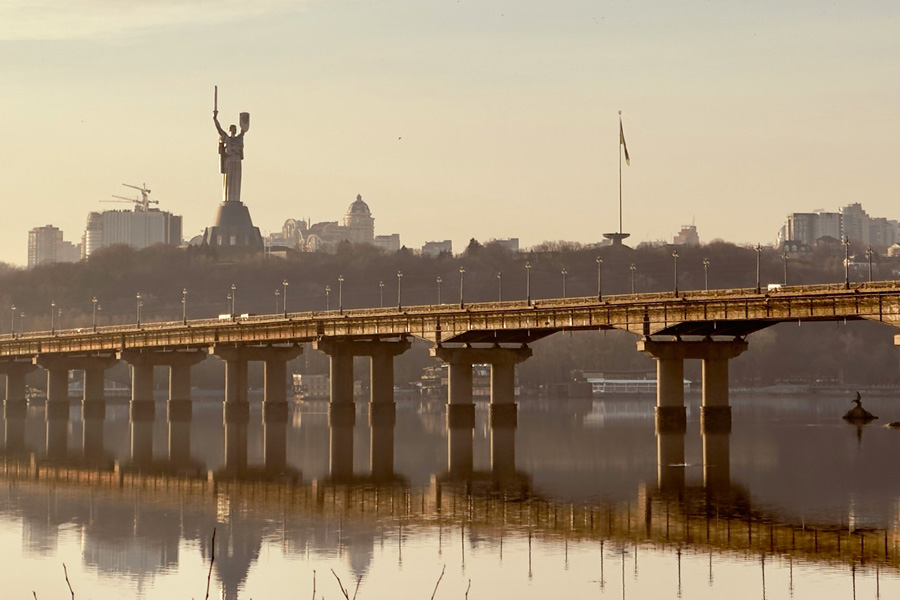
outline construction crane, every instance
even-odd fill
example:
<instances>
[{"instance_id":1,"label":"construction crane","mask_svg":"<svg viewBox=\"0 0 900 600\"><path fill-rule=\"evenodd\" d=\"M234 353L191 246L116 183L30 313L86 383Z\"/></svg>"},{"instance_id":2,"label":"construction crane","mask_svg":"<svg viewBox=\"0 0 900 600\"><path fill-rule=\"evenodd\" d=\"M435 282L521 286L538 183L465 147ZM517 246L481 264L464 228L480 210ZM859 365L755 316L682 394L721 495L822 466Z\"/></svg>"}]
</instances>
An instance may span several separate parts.
<instances>
[{"instance_id":1,"label":"construction crane","mask_svg":"<svg viewBox=\"0 0 900 600\"><path fill-rule=\"evenodd\" d=\"M151 190L147 188L145 183L140 187L123 183L122 185L139 191L141 194L141 198L134 198L134 199L116 195L111 195L118 200L102 200L99 202L107 202L111 203L116 202L126 202L135 204L135 212L147 212L149 209L151 204L158 204L158 200L152 200L148 198Z\"/></svg>"}]
</instances>

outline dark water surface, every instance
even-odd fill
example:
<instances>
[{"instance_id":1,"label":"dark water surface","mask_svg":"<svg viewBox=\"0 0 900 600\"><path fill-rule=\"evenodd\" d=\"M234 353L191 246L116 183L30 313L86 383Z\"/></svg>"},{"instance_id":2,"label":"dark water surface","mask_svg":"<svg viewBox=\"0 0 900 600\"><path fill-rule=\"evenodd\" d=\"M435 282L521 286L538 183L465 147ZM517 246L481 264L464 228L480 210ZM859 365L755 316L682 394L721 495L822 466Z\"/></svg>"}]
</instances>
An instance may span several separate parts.
<instances>
[{"instance_id":1,"label":"dark water surface","mask_svg":"<svg viewBox=\"0 0 900 600\"><path fill-rule=\"evenodd\" d=\"M221 404L196 402L190 423L167 423L163 404L154 422L130 423L127 405L109 405L105 419L84 421L75 406L68 421L45 421L42 407L31 407L26 420L4 422L3 496L0 500L0 551L3 555L2 598L70 599L63 562L77 598L204 598L214 530L216 539L209 598L271 599L312 597L343 598L335 573L352 598L358 580L358 598L427 598L446 599L527 598L900 598L900 432L882 426L900 418L900 399L866 399L866 407L882 419L859 429L839 419L850 406L848 397L747 395L734 397L732 432L701 436L696 402L689 406L687 433L655 433L652 399L520 401L517 428L491 429L486 405L477 405L475 429L447 430L443 405L398 402L395 427L369 428L364 404L358 405L356 426L330 429L325 404L293 407L287 423L264 424L257 405L246 424L223 425Z\"/></svg>"}]
</instances>

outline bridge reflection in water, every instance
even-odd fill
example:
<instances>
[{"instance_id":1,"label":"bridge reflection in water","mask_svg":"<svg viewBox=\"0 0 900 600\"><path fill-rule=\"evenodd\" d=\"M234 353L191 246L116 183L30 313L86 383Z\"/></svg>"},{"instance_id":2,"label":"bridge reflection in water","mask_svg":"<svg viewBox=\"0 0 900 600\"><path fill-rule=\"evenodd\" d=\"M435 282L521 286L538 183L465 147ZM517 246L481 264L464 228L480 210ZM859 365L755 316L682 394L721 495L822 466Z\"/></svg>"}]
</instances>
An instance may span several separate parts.
<instances>
[{"instance_id":1,"label":"bridge reflection in water","mask_svg":"<svg viewBox=\"0 0 900 600\"><path fill-rule=\"evenodd\" d=\"M291 423L252 411L248 419L223 423L224 448L218 462L192 457L191 420L158 421L131 416L127 421L92 416L71 420L34 414L5 419L5 456L0 473L31 518L48 521L38 510L63 511L101 528L104 515L127 515L127 520L168 532L166 557L176 561L179 536L195 537L207 553L211 529L220 525L216 569L227 596L234 599L260 552L266 523L296 520L325 528L374 532L389 527L477 531L480 538L497 541L517 535L560 542L595 542L616 547L643 546L681 551L764 558L770 555L845 567L850 574L863 567L900 571L900 541L894 528L795 520L753 504L749 491L731 482L730 428L706 424L702 430L703 477L700 485L690 484L686 475L685 426L667 426L656 418L656 477L639 481L624 497L604 499L543 490L516 463L517 424L508 420L474 419L471 426L449 426L435 438L446 438L446 469L432 473L424 486L395 471L396 422L366 423L364 428L330 422L326 471L307 477L289 454L289 429L321 428L323 415L296 409ZM354 453L354 437L366 430L369 436L368 467L362 468ZM478 459L476 425L488 434L489 460ZM194 455L210 455L207 431ZM652 407L647 407L643 422L653 422ZM431 417L414 414L403 417L424 422ZM82 435L68 439L80 426Z\"/></svg>"}]
</instances>

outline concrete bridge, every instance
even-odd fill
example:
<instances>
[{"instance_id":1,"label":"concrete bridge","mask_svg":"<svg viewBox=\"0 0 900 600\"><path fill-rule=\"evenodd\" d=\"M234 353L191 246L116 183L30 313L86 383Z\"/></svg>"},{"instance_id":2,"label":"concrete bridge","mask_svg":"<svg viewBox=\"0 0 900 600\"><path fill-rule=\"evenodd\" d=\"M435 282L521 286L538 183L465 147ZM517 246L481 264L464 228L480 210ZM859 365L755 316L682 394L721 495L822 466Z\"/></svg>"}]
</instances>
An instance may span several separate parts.
<instances>
[{"instance_id":1,"label":"concrete bridge","mask_svg":"<svg viewBox=\"0 0 900 600\"><path fill-rule=\"evenodd\" d=\"M783 287L763 293L753 289L739 289L523 301L405 307L256 316L226 320L194 320L10 335L0 340L0 372L7 376L5 414L14 416L26 409L25 374L38 367L47 370L47 419L68 417L68 371L84 370L84 415L103 413L103 372L120 359L132 365L131 419L138 421L154 418L153 368L160 365L171 369L167 413L171 421L190 420L190 367L211 354L226 362L224 418L229 423L245 422L248 414L247 365L252 360L265 362L264 418L279 422L287 418L286 362L302 353L300 343L311 342L331 359L330 417L335 425L352 426L354 419L352 388L353 357L366 355L371 361L370 417L373 424L393 424L394 418L392 358L408 349L413 336L433 342L433 355L449 364L448 422L455 431L474 427L471 365L491 364L491 423L499 428L515 428L514 367L531 356L530 343L560 331L620 329L641 336L637 348L658 360L657 427L675 433L684 429L683 363L686 358L703 360L701 421L704 430L729 432L731 416L728 400L728 363L747 348L747 335L774 324L789 321L873 320L896 326L900 323L900 282L878 282L847 289L841 285Z\"/></svg>"}]
</instances>

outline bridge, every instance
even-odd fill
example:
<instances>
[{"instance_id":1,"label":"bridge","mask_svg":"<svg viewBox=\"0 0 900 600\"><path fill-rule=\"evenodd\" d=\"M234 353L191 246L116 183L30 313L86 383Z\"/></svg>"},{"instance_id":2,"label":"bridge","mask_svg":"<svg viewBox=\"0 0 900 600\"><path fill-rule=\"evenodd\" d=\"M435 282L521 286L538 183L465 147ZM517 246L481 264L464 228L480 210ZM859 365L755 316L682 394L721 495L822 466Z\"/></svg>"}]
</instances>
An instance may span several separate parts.
<instances>
[{"instance_id":1,"label":"bridge","mask_svg":"<svg viewBox=\"0 0 900 600\"><path fill-rule=\"evenodd\" d=\"M833 285L783 287L771 290L737 289L485 303L453 304L299 313L153 323L8 335L0 340L0 372L6 375L5 415L20 415L26 405L25 375L39 366L47 371L47 419L68 418L68 371L84 370L84 415L103 414L103 371L122 359L132 366L131 416L136 420L154 418L153 367L162 365L171 369L167 409L170 420L190 420L190 367L212 354L226 362L224 420L243 423L248 416L247 362L265 362L264 419L278 421L288 418L286 362L302 353L301 343L309 342L330 357L331 383L329 416L335 424L352 425L355 417L353 398L353 357L366 355L371 361L369 417L373 424L394 423L393 358L409 348L412 336L432 342L432 355L449 364L448 422L452 428L468 429L474 426L474 405L472 401L472 364L491 364L491 424L500 428L515 428L514 367L531 356L530 343L561 331L618 329L641 336L636 348L657 360L657 428L677 432L684 429L686 418L683 387L684 359L703 360L701 423L704 430L730 432L731 412L728 400L728 361L747 349L747 335L781 322L872 320L896 326L900 323L900 282L890 281L853 286Z\"/></svg>"}]
</instances>

